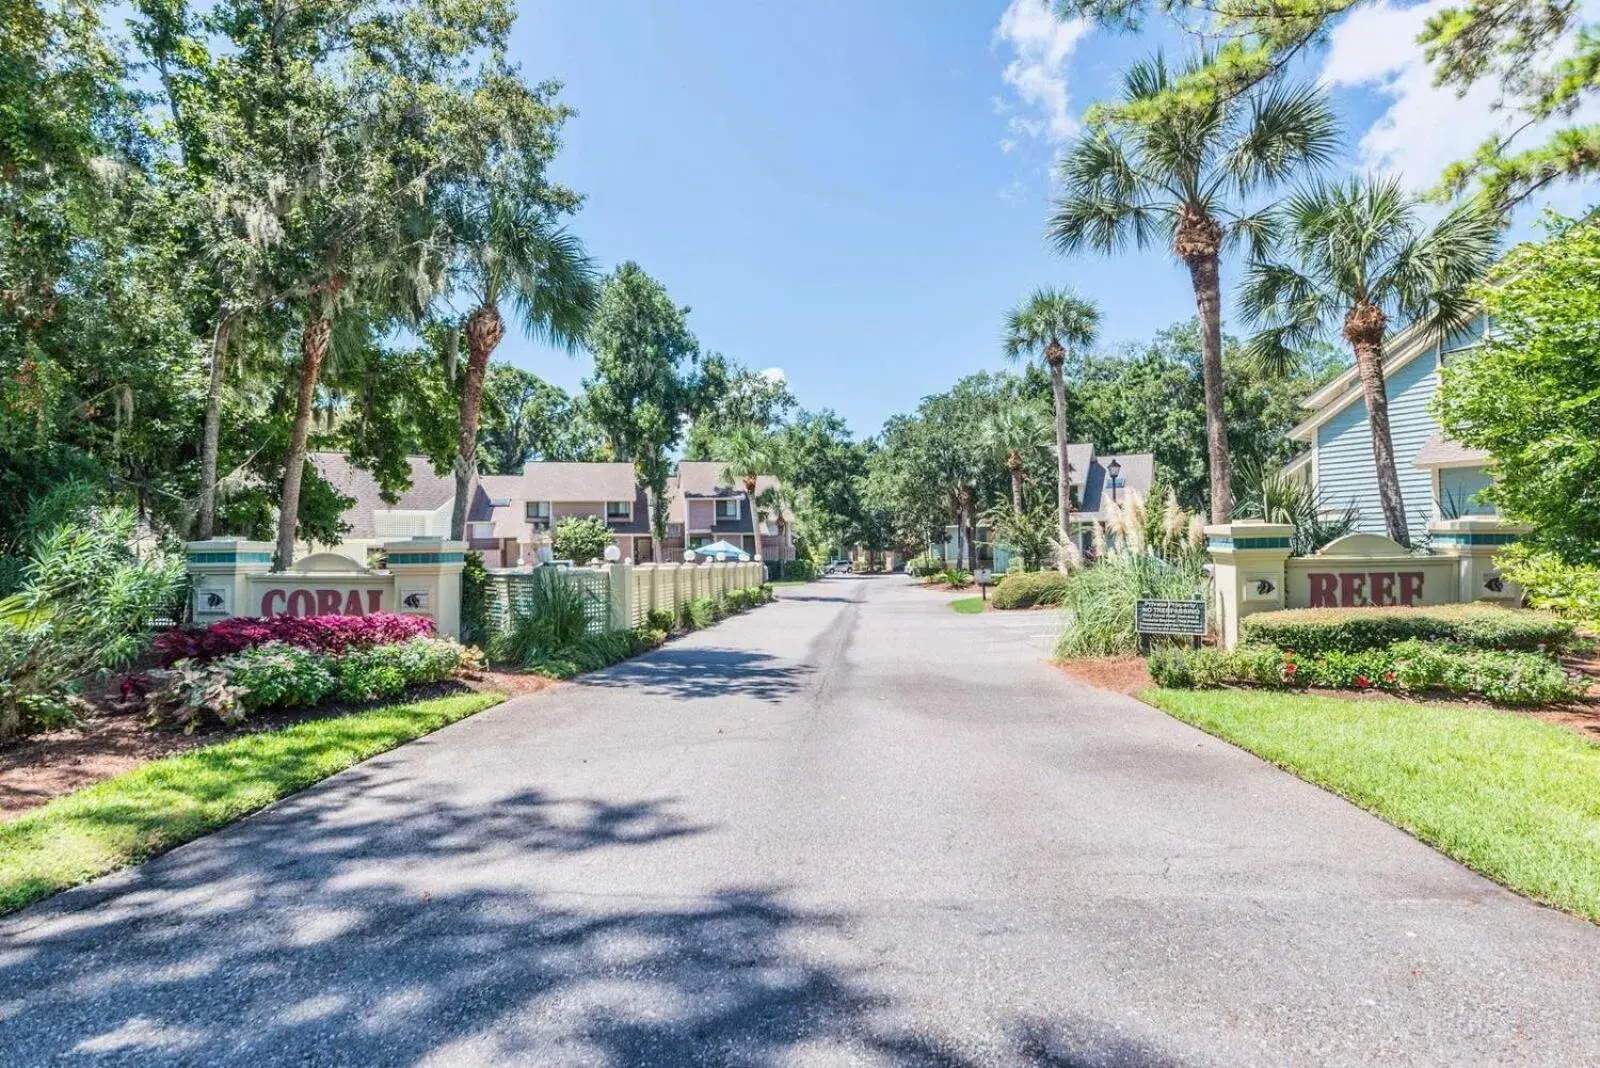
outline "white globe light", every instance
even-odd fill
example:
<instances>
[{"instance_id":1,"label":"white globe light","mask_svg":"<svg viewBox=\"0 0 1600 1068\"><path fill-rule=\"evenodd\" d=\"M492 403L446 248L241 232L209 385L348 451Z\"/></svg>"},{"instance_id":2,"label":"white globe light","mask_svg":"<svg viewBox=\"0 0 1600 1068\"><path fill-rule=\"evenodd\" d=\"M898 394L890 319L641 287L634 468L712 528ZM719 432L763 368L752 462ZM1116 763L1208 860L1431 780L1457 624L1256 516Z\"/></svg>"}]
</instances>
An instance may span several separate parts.
<instances>
[{"instance_id":1,"label":"white globe light","mask_svg":"<svg viewBox=\"0 0 1600 1068\"><path fill-rule=\"evenodd\" d=\"M696 556L695 550L685 550L683 555L686 562L692 562Z\"/></svg>"},{"instance_id":2,"label":"white globe light","mask_svg":"<svg viewBox=\"0 0 1600 1068\"><path fill-rule=\"evenodd\" d=\"M604 551L604 557L609 562L617 562L621 557L621 551L618 546L613 544L606 547Z\"/></svg>"}]
</instances>

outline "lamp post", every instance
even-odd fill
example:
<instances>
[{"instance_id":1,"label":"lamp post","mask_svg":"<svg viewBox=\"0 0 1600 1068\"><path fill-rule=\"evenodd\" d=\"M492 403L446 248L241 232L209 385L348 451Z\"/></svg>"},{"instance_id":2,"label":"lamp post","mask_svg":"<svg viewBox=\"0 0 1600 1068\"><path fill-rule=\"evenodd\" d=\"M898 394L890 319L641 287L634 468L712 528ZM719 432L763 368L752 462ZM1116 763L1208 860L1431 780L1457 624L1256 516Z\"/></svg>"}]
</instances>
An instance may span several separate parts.
<instances>
[{"instance_id":1,"label":"lamp post","mask_svg":"<svg viewBox=\"0 0 1600 1068\"><path fill-rule=\"evenodd\" d=\"M1114 503L1118 501L1118 481L1121 469L1121 464L1117 459L1113 458L1107 467L1107 473L1111 481L1111 486Z\"/></svg>"}]
</instances>

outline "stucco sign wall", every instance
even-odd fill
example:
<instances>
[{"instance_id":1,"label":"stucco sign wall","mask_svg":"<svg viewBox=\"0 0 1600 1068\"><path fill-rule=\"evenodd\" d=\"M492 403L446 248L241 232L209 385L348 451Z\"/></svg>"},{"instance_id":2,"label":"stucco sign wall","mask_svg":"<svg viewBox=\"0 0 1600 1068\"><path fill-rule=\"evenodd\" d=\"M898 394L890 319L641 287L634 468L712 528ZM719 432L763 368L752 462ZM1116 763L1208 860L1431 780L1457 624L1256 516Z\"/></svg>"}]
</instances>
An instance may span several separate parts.
<instances>
[{"instance_id":1,"label":"stucco sign wall","mask_svg":"<svg viewBox=\"0 0 1600 1068\"><path fill-rule=\"evenodd\" d=\"M1493 555L1524 531L1491 517L1466 517L1429 524L1431 548L1414 552L1381 535L1353 534L1333 541L1313 556L1290 557L1293 527L1244 520L1206 528L1213 565L1213 614L1223 643L1231 647L1240 639L1240 618L1263 610L1307 608L1414 607L1485 600L1520 603L1521 591L1500 576Z\"/></svg>"}]
</instances>

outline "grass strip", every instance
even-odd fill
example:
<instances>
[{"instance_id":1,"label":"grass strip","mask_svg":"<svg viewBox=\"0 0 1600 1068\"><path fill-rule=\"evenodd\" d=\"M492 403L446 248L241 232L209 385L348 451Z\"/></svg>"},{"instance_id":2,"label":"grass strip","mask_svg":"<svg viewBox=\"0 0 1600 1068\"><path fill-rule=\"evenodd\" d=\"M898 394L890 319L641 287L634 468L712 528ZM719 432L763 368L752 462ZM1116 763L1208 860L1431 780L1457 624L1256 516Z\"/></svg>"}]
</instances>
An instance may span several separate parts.
<instances>
[{"instance_id":1,"label":"grass strip","mask_svg":"<svg viewBox=\"0 0 1600 1068\"><path fill-rule=\"evenodd\" d=\"M980 614L985 611L986 606L983 597L968 597L955 599L949 602L949 607L958 614Z\"/></svg>"},{"instance_id":2,"label":"grass strip","mask_svg":"<svg viewBox=\"0 0 1600 1068\"><path fill-rule=\"evenodd\" d=\"M396 702L334 718L304 722L278 730L246 735L151 762L48 803L0 827L0 913L9 912L106 873L139 862L219 828L366 759L502 702L502 695L469 693L412 702Z\"/></svg>"},{"instance_id":3,"label":"grass strip","mask_svg":"<svg viewBox=\"0 0 1600 1068\"><path fill-rule=\"evenodd\" d=\"M1530 897L1600 923L1600 747L1559 725L1489 708L1248 691L1193 691L1156 688L1140 696L1183 721L1244 748L1367 809L1477 871Z\"/></svg>"}]
</instances>

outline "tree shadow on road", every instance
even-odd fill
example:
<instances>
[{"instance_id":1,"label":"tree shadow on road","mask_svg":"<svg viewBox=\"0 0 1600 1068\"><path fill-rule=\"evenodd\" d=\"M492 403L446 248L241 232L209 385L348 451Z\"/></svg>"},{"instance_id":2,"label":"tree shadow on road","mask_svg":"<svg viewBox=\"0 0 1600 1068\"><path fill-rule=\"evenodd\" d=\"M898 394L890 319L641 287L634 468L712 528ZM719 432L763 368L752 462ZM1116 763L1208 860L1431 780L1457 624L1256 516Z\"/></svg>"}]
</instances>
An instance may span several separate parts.
<instances>
[{"instance_id":1,"label":"tree shadow on road","mask_svg":"<svg viewBox=\"0 0 1600 1068\"><path fill-rule=\"evenodd\" d=\"M674 645L576 679L574 686L624 689L636 696L664 697L680 701L728 697L746 697L777 704L799 692L812 674L812 667L787 662L769 654L729 648L708 648Z\"/></svg>"},{"instance_id":2,"label":"tree shadow on road","mask_svg":"<svg viewBox=\"0 0 1600 1068\"><path fill-rule=\"evenodd\" d=\"M708 831L681 818L668 798L630 802L556 797L534 790L490 802L414 801L415 783L358 773L320 796L303 797L153 862L110 890L68 896L0 923L0 1040L8 1066L86 1055L126 1063L278 1064L589 1063L620 1066L759 1065L810 1053L888 1064L972 1068L979 1064L1167 1066L1177 1062L1097 1026L1016 1021L1005 1031L1006 1055L979 1059L892 1020L898 1006L847 963L852 917L796 906L782 887L736 886L687 897L608 885L601 876L580 891L553 894L533 888L552 861L624 850L647 872L655 845ZM352 803L379 794L380 808Z\"/></svg>"}]
</instances>

